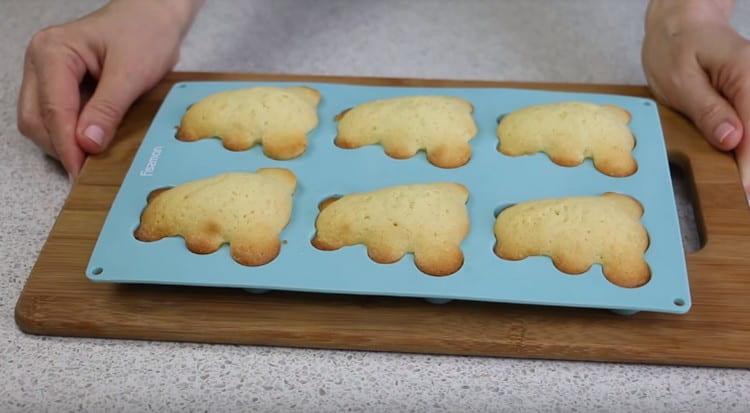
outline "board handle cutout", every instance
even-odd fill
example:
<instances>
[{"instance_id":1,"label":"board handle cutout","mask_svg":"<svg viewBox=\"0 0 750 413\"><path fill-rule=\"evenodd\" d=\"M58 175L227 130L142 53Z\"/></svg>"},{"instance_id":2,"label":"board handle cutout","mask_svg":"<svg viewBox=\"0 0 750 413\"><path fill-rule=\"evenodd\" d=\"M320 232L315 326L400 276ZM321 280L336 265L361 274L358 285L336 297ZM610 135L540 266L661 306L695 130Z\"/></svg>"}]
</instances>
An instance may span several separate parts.
<instances>
[{"instance_id":1,"label":"board handle cutout","mask_svg":"<svg viewBox=\"0 0 750 413\"><path fill-rule=\"evenodd\" d=\"M706 244L706 228L697 193L695 180L690 163L687 158L677 153L669 153L669 166L675 200L680 223L683 248L686 254L692 254L704 248Z\"/></svg>"}]
</instances>

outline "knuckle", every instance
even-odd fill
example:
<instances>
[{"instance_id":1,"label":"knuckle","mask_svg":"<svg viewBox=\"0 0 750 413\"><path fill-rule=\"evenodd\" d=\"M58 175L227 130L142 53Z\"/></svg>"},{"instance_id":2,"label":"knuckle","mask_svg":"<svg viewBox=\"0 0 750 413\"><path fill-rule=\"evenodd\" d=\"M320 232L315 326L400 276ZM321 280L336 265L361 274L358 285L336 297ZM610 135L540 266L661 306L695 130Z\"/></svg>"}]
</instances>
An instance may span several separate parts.
<instances>
[{"instance_id":1,"label":"knuckle","mask_svg":"<svg viewBox=\"0 0 750 413\"><path fill-rule=\"evenodd\" d=\"M52 118L63 110L59 106L47 101L40 103L40 111L42 118L46 120Z\"/></svg>"},{"instance_id":2,"label":"knuckle","mask_svg":"<svg viewBox=\"0 0 750 413\"><path fill-rule=\"evenodd\" d=\"M30 41L29 45L31 49L38 50L43 50L48 46L57 42L64 35L65 29L58 26L52 26L41 30L33 35Z\"/></svg>"},{"instance_id":3,"label":"knuckle","mask_svg":"<svg viewBox=\"0 0 750 413\"><path fill-rule=\"evenodd\" d=\"M17 127L20 133L26 137L30 137L34 132L37 120L33 117L26 111L19 111L17 118Z\"/></svg>"},{"instance_id":4,"label":"knuckle","mask_svg":"<svg viewBox=\"0 0 750 413\"><path fill-rule=\"evenodd\" d=\"M694 71L689 70L683 65L679 65L679 67L669 73L668 77L669 84L673 87L678 89L678 90L688 86L688 85L694 77L695 75Z\"/></svg>"},{"instance_id":5,"label":"knuckle","mask_svg":"<svg viewBox=\"0 0 750 413\"><path fill-rule=\"evenodd\" d=\"M730 73L728 76L729 80L725 86L725 94L729 99L734 100L741 96L745 96L750 95L750 75L746 74L745 71L742 71L738 73Z\"/></svg>"},{"instance_id":6,"label":"knuckle","mask_svg":"<svg viewBox=\"0 0 750 413\"><path fill-rule=\"evenodd\" d=\"M123 110L117 105L111 101L106 99L98 99L89 103L90 105L89 109L95 113L99 117L103 119L112 123L117 123L123 114Z\"/></svg>"},{"instance_id":7,"label":"knuckle","mask_svg":"<svg viewBox=\"0 0 750 413\"><path fill-rule=\"evenodd\" d=\"M699 113L697 114L698 118L696 122L700 124L705 124L712 121L712 120L716 120L718 116L720 116L724 108L721 102L712 100L706 102L700 109Z\"/></svg>"},{"instance_id":8,"label":"knuckle","mask_svg":"<svg viewBox=\"0 0 750 413\"><path fill-rule=\"evenodd\" d=\"M27 138L31 138L32 133L33 133L29 123L28 123L21 119L19 119L17 123L17 128L21 135Z\"/></svg>"},{"instance_id":9,"label":"knuckle","mask_svg":"<svg viewBox=\"0 0 750 413\"><path fill-rule=\"evenodd\" d=\"M750 75L743 71L743 74L739 76L739 78L737 82L737 93L745 95L750 94Z\"/></svg>"},{"instance_id":10,"label":"knuckle","mask_svg":"<svg viewBox=\"0 0 750 413\"><path fill-rule=\"evenodd\" d=\"M667 76L668 84L673 87L678 88L684 83L683 76L683 74L678 71L674 71L676 72L671 73Z\"/></svg>"},{"instance_id":11,"label":"knuckle","mask_svg":"<svg viewBox=\"0 0 750 413\"><path fill-rule=\"evenodd\" d=\"M676 53L673 59L674 65L671 67L666 68L668 73L667 78L673 86L683 86L692 81L699 74L703 72L696 60L695 54L680 52L681 53Z\"/></svg>"},{"instance_id":12,"label":"knuckle","mask_svg":"<svg viewBox=\"0 0 750 413\"><path fill-rule=\"evenodd\" d=\"M77 111L72 107L68 107L48 101L42 101L39 108L41 118L44 123L49 125L54 124L56 120L61 119L65 117L75 113Z\"/></svg>"}]
</instances>

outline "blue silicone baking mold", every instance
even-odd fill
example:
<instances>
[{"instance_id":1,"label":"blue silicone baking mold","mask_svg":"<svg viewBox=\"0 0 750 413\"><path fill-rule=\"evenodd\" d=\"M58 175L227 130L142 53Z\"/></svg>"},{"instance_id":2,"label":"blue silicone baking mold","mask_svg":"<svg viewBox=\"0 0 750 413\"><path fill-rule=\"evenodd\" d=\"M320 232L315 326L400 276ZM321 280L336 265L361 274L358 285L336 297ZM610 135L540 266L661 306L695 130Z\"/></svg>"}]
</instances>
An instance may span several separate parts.
<instances>
[{"instance_id":1,"label":"blue silicone baking mold","mask_svg":"<svg viewBox=\"0 0 750 413\"><path fill-rule=\"evenodd\" d=\"M451 299L612 309L625 314L640 311L685 313L691 305L688 279L664 142L656 105L652 100L625 96L491 88L431 88L377 87L316 83L256 82L185 82L174 85L161 106L138 151L109 212L85 274L94 282L143 283L247 288L253 291L276 290L417 297L439 302ZM182 238L175 237L147 243L136 240L133 235L150 191L231 171L252 171L265 167L283 167L292 170L299 180L290 223L282 233L283 246L277 259L261 267L244 267L233 260L226 245L213 254L202 255L189 252ZM402 184L455 181L469 188L470 233L461 245L466 259L460 271L445 277L428 276L416 269L411 254L394 264L377 264L369 259L363 246L348 247L335 251L319 251L311 245L320 201L332 196ZM631 289L616 286L605 279L598 264L582 275L570 275L559 272L548 257L532 257L518 262L500 259L493 253L495 212L509 205L530 200L553 197L599 194L610 191L631 195L642 203L646 211L642 219L651 239L646 255L653 277L645 286ZM640 168L632 177L611 178L595 170L590 160L577 167L561 167L551 162L545 154L510 158L498 152L495 132L498 116L529 105L567 100L576 100L619 105L632 113L631 127L638 143L633 151ZM280 162L263 156L260 146L239 153L225 150L217 138L184 143L175 139L175 128L189 105L214 92L261 85L303 85L316 88L322 95L318 127L310 133L308 150L299 158ZM428 163L423 153L408 160L396 160L385 155L379 145L350 150L335 147L336 124L333 117L345 109L370 100L406 95L450 95L464 98L474 104L478 133L472 141L473 155L468 164L456 169L440 169Z\"/></svg>"}]
</instances>

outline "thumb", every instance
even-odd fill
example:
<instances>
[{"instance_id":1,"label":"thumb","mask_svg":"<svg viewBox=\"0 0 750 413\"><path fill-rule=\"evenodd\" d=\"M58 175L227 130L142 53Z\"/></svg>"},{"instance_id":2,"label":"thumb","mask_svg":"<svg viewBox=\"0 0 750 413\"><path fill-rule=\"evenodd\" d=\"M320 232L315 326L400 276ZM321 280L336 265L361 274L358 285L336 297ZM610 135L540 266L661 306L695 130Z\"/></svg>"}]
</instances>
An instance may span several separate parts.
<instances>
[{"instance_id":1,"label":"thumb","mask_svg":"<svg viewBox=\"0 0 750 413\"><path fill-rule=\"evenodd\" d=\"M114 136L117 127L130 106L140 94L140 90L129 76L121 71L111 71L105 66L93 95L84 107L78 120L77 137L78 144L85 152L94 154L99 153L108 147Z\"/></svg>"},{"instance_id":2,"label":"thumb","mask_svg":"<svg viewBox=\"0 0 750 413\"><path fill-rule=\"evenodd\" d=\"M731 150L737 146L743 135L742 124L735 110L711 85L707 76L703 71L689 74L677 88L677 99L672 100L676 107L690 118L700 130L705 138L714 146L721 150Z\"/></svg>"}]
</instances>

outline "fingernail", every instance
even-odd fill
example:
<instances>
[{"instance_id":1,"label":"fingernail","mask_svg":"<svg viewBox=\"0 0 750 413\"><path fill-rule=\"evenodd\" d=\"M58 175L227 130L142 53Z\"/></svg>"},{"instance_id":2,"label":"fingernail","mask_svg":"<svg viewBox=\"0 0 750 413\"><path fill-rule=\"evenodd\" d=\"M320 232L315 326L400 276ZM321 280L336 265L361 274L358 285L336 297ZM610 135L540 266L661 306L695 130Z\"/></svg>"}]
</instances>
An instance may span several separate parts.
<instances>
[{"instance_id":1,"label":"fingernail","mask_svg":"<svg viewBox=\"0 0 750 413\"><path fill-rule=\"evenodd\" d=\"M102 128L96 125L89 125L84 131L84 135L98 146L100 146L103 144L104 136L104 132Z\"/></svg>"},{"instance_id":2,"label":"fingernail","mask_svg":"<svg viewBox=\"0 0 750 413\"><path fill-rule=\"evenodd\" d=\"M723 122L714 130L714 135L717 140L719 144L723 143L730 134L734 132L736 128L732 124L728 122Z\"/></svg>"}]
</instances>

